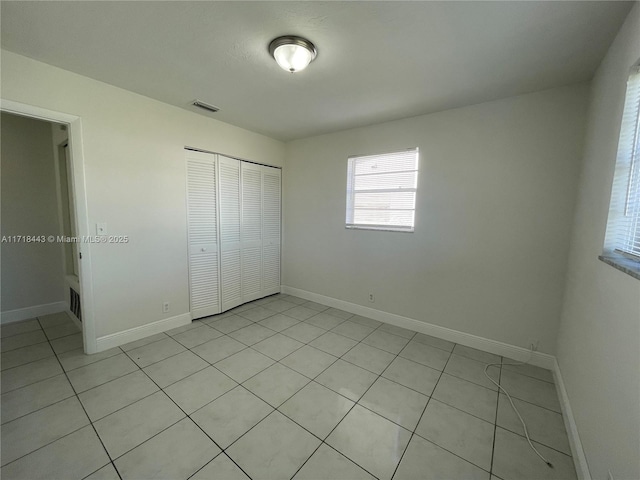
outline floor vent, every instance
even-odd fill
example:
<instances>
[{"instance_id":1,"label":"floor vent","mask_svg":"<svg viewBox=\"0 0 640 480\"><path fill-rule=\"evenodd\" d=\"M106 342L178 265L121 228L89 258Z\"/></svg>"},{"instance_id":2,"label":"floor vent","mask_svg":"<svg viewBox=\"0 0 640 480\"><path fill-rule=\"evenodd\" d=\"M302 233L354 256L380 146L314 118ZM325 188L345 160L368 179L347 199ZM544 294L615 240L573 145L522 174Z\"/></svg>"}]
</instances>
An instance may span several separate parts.
<instances>
[{"instance_id":1,"label":"floor vent","mask_svg":"<svg viewBox=\"0 0 640 480\"><path fill-rule=\"evenodd\" d=\"M78 320L82 322L82 314L81 307L80 296L74 289L70 287L69 289L70 295L69 303L71 312L75 315Z\"/></svg>"}]
</instances>

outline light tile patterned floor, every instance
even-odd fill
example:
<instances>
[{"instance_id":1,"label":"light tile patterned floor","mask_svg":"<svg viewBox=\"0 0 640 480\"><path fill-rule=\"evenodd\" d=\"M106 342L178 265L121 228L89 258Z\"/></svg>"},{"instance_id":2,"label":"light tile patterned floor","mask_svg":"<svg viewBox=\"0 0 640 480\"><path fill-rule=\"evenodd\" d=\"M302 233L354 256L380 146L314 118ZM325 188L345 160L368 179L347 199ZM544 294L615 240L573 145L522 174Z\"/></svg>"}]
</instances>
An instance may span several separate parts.
<instances>
[{"instance_id":1,"label":"light tile patterned floor","mask_svg":"<svg viewBox=\"0 0 640 480\"><path fill-rule=\"evenodd\" d=\"M82 353L80 334L64 313L2 326L2 479L113 479L353 479L576 479L576 475L551 373L533 366L495 366L489 373L512 393L536 445L556 466L551 470L531 452L517 418L503 395L483 376L484 362L509 363L500 357L287 295L275 295L158 335L88 357Z\"/></svg>"}]
</instances>

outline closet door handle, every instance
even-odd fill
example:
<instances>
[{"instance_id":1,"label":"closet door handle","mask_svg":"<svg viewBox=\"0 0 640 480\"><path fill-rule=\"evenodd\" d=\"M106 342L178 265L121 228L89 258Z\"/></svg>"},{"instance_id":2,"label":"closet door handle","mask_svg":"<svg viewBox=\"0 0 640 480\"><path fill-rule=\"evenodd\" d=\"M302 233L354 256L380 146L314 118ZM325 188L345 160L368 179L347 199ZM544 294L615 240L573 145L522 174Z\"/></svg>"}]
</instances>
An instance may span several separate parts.
<instances>
[{"instance_id":1,"label":"closet door handle","mask_svg":"<svg viewBox=\"0 0 640 480\"><path fill-rule=\"evenodd\" d=\"M204 247L202 247L201 250L203 252L205 252L207 249Z\"/></svg>"}]
</instances>

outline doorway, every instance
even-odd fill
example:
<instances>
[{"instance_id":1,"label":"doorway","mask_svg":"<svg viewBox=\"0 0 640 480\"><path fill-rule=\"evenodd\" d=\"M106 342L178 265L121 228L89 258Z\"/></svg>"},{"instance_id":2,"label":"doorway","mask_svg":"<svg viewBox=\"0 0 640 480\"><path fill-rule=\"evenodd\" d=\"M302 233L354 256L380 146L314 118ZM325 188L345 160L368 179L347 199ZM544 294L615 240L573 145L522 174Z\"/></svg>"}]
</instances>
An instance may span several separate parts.
<instances>
[{"instance_id":1,"label":"doorway","mask_svg":"<svg viewBox=\"0 0 640 480\"><path fill-rule=\"evenodd\" d=\"M58 233L54 238L48 234L42 241L55 243L60 255L58 259L60 270L59 285L63 292L61 301L66 307L67 312L82 329L82 335L84 350L87 354L96 353L97 349L93 309L93 294L91 278L90 245L81 240L89 237L84 172L84 158L82 150L82 125L79 117L1 99L0 108L3 115L10 114L24 118L53 124L51 149L54 159L50 181L55 183L55 196L54 200ZM3 304L2 322L16 320L20 309L7 312ZM50 303L40 307L55 308ZM40 315L50 312L43 311Z\"/></svg>"}]
</instances>

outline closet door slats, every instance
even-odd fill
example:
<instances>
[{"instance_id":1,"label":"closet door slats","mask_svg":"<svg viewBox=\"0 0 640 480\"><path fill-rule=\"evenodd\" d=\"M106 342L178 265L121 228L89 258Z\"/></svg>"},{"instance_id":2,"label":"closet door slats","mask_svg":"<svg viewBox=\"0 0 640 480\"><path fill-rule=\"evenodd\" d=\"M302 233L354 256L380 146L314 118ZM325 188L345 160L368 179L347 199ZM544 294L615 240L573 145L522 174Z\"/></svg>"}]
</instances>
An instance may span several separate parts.
<instances>
[{"instance_id":1,"label":"closet door slats","mask_svg":"<svg viewBox=\"0 0 640 480\"><path fill-rule=\"evenodd\" d=\"M242 296L241 251L241 243L240 176L240 161L222 156L218 156L220 176L219 182L220 200L220 215L221 261L221 272L222 311L227 310L243 303Z\"/></svg>"},{"instance_id":2,"label":"closet door slats","mask_svg":"<svg viewBox=\"0 0 640 480\"><path fill-rule=\"evenodd\" d=\"M281 232L281 170L267 167L263 167L262 175L263 177L263 186L262 190L263 200L263 213L262 217L263 227L263 253L262 257L263 265L263 291L266 296L280 291L280 246L281 242L280 238Z\"/></svg>"},{"instance_id":3,"label":"closet door slats","mask_svg":"<svg viewBox=\"0 0 640 480\"><path fill-rule=\"evenodd\" d=\"M281 171L275 168L257 165L219 155L187 150L187 202L189 269L189 286L192 318L198 318L223 312L249 301L280 292L281 204Z\"/></svg>"},{"instance_id":4,"label":"closet door slats","mask_svg":"<svg viewBox=\"0 0 640 480\"><path fill-rule=\"evenodd\" d=\"M198 152L193 152L187 156L187 202L189 273L190 297L192 315L199 317L220 313L218 265L218 222L216 188L217 176L215 159L203 155Z\"/></svg>"},{"instance_id":5,"label":"closet door slats","mask_svg":"<svg viewBox=\"0 0 640 480\"><path fill-rule=\"evenodd\" d=\"M262 167L251 163L241 162L242 190L242 218L241 222L242 242L241 250L242 274L242 295L243 303L262 297L262 198L261 194L262 188Z\"/></svg>"}]
</instances>

